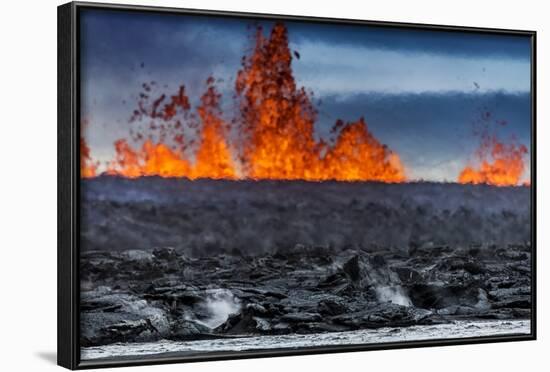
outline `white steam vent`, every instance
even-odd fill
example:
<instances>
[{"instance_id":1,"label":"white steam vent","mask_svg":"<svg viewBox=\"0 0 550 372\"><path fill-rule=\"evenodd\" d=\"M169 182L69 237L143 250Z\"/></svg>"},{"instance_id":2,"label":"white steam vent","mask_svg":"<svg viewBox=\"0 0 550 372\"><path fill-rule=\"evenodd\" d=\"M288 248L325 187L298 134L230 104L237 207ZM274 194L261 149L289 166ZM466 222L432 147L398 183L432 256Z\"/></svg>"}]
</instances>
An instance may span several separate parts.
<instances>
[{"instance_id":1,"label":"white steam vent","mask_svg":"<svg viewBox=\"0 0 550 372\"><path fill-rule=\"evenodd\" d=\"M398 285L394 286L379 286L376 288L376 292L379 302L390 302L394 304L405 306L412 306L412 303L410 299L406 294L402 287Z\"/></svg>"},{"instance_id":2,"label":"white steam vent","mask_svg":"<svg viewBox=\"0 0 550 372\"><path fill-rule=\"evenodd\" d=\"M241 307L241 303L239 299L233 295L231 291L227 289L214 289L209 291L205 304L204 304L210 317L202 321L211 328L214 328L224 323L231 314L238 313Z\"/></svg>"}]
</instances>

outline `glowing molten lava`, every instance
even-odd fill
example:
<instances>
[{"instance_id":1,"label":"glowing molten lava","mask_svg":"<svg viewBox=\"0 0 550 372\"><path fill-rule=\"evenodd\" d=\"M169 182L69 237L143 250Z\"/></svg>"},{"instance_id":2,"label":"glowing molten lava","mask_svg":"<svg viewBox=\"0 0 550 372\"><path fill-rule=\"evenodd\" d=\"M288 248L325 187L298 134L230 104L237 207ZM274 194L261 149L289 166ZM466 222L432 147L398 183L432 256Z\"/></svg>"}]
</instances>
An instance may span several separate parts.
<instances>
[{"instance_id":1,"label":"glowing molten lava","mask_svg":"<svg viewBox=\"0 0 550 372\"><path fill-rule=\"evenodd\" d=\"M182 156L163 143L155 144L148 140L144 142L140 151L135 150L123 139L115 141L116 158L111 163L107 171L108 174L119 175L130 178L134 178L142 176L181 177L187 177L190 173L191 166Z\"/></svg>"},{"instance_id":2,"label":"glowing molten lava","mask_svg":"<svg viewBox=\"0 0 550 372\"><path fill-rule=\"evenodd\" d=\"M405 180L405 175L404 168L398 155L388 150L386 146L380 143L368 130L363 118L360 118L359 121L343 125L335 144L333 147L329 148L327 153L323 160L322 167L322 174L327 175L336 180L379 180L387 182L401 182ZM342 122L337 122L336 127Z\"/></svg>"},{"instance_id":3,"label":"glowing molten lava","mask_svg":"<svg viewBox=\"0 0 550 372\"><path fill-rule=\"evenodd\" d=\"M196 154L195 166L190 178L199 178L232 179L236 178L236 173L234 164L229 146L226 140L227 134L226 132L227 124L220 118L222 113L219 107L219 103L221 96L212 85L213 79L209 78L208 81L209 86L206 93L201 97L201 104L198 109L198 113L202 123L202 129L200 135L200 146Z\"/></svg>"},{"instance_id":4,"label":"glowing molten lava","mask_svg":"<svg viewBox=\"0 0 550 372\"><path fill-rule=\"evenodd\" d=\"M200 144L196 156L195 163L191 164L184 155L185 143L183 134L172 131L172 141L180 146L171 147L164 143L154 143L151 139L147 139L139 150L132 148L125 139L115 141L116 158L109 165L107 173L132 178L143 176L182 177L193 179L199 178L232 179L236 178L235 169L229 147L225 139L225 123L220 117L219 101L221 96L212 85L213 79L209 78L207 92L201 97L201 104L197 110L202 123L200 134ZM158 113L158 107L162 100L155 100L150 116L156 118L162 118L169 120L176 115L179 106L187 113L190 107L182 86L178 95L172 97L171 102L165 105L163 111ZM166 141L168 130L165 125L151 127L161 131L160 138ZM182 123L178 122L169 128L180 128Z\"/></svg>"},{"instance_id":5,"label":"glowing molten lava","mask_svg":"<svg viewBox=\"0 0 550 372\"><path fill-rule=\"evenodd\" d=\"M269 38L264 38L260 28L256 34L256 43L253 53L243 60L243 66L237 77L236 86L241 108L242 157L245 172L250 178L322 180L343 180L347 181L370 180L389 182L400 182L405 180L404 171L398 156L376 140L368 130L363 118L357 122L345 124L339 120L332 130L337 136L333 146L329 146L323 141L317 142L314 138L314 128L316 117L316 112L307 93L304 88L297 88L292 72L291 63L292 58L288 43L287 31L283 24L276 24L273 29Z\"/></svg>"},{"instance_id":6,"label":"glowing molten lava","mask_svg":"<svg viewBox=\"0 0 550 372\"><path fill-rule=\"evenodd\" d=\"M461 172L458 178L459 183L486 184L501 186L513 186L522 184L527 186L531 183L521 181L526 166L524 157L528 152L527 147L514 141L507 143L500 142L494 134L489 134L486 128L481 134L481 142L476 154L479 163L477 167L471 166L466 166Z\"/></svg>"},{"instance_id":7,"label":"glowing molten lava","mask_svg":"<svg viewBox=\"0 0 550 372\"><path fill-rule=\"evenodd\" d=\"M505 186L518 185L525 169L524 158L528 151L524 145L510 144L505 144L496 142L492 147L490 151L492 160L482 159L478 168L474 168L470 166L465 167L459 175L459 183L467 183L479 184L483 183L500 186Z\"/></svg>"},{"instance_id":8,"label":"glowing molten lava","mask_svg":"<svg viewBox=\"0 0 550 372\"><path fill-rule=\"evenodd\" d=\"M291 67L292 58L289 50L286 29L282 24L276 24L269 39L264 38L261 28L257 31L255 48L252 54L243 60L243 66L237 75L236 88L240 100L241 118L240 122L242 138L242 155L245 171L250 178L289 179L318 179L320 174L319 165L319 147L314 138L314 125L316 113L304 88L297 89Z\"/></svg>"},{"instance_id":9,"label":"glowing molten lava","mask_svg":"<svg viewBox=\"0 0 550 372\"><path fill-rule=\"evenodd\" d=\"M95 177L97 174L98 163L93 161L91 154L90 149L84 137L80 136L80 174L82 178L88 178ZM88 121L86 119L82 119L81 124L80 122L81 132L88 125Z\"/></svg>"},{"instance_id":10,"label":"glowing molten lava","mask_svg":"<svg viewBox=\"0 0 550 372\"><path fill-rule=\"evenodd\" d=\"M244 57L235 84L238 115L232 120L226 120L220 107L221 95L215 90L213 77L207 80L207 89L194 113L183 85L177 94L168 99L164 94L150 103L151 85L145 83L138 109L134 111L133 120L151 119L146 134L132 132L132 141L142 145L135 147L123 138L115 142L116 157L109 163L107 173L128 177L149 176L228 179L330 180L400 182L405 181L405 172L398 155L381 143L370 133L364 119L349 123L338 120L333 128L331 141L316 140L314 135L317 113L311 101L311 94L302 87L297 87L292 70L292 55L288 45L287 28L279 22L273 28L268 38L264 36L261 27L257 30L254 47L250 55ZM195 135L189 136L189 131L194 131Z\"/></svg>"},{"instance_id":11,"label":"glowing molten lava","mask_svg":"<svg viewBox=\"0 0 550 372\"><path fill-rule=\"evenodd\" d=\"M91 157L90 150L84 138L82 136L80 139L80 173L82 178L86 178L95 177L97 169L97 164L93 162Z\"/></svg>"}]
</instances>

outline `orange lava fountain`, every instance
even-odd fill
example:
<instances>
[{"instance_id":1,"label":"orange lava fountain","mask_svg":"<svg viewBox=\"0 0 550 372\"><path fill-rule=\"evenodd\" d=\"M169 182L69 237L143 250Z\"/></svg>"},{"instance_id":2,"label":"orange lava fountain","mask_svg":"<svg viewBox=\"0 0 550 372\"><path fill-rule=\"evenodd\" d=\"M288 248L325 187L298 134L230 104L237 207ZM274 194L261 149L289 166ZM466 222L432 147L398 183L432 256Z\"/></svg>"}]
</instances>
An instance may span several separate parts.
<instances>
[{"instance_id":1,"label":"orange lava fountain","mask_svg":"<svg viewBox=\"0 0 550 372\"><path fill-rule=\"evenodd\" d=\"M191 111L191 106L184 87L166 103L166 95L162 95L148 106L151 87L145 83L139 107L134 113L134 118L147 118L152 120L146 136L140 133L133 136L134 142L142 142L141 147L133 148L125 138L115 141L115 158L109 163L107 173L127 177L149 176L227 179L264 179L321 181L325 180L399 182L406 181L404 168L398 155L377 140L369 130L363 118L347 124L338 119L332 130L333 140L330 145L323 140L316 140L314 135L317 113L311 101L312 94L297 86L292 71L292 55L288 45L287 28L280 22L272 28L269 37L265 37L261 28L256 31L254 47L250 55L243 57L242 66L237 75L235 86L239 115L232 121L224 120L220 104L221 96L215 88L213 78L207 79L207 88L195 113ZM184 127L196 130L196 142L187 140ZM194 160L189 160L189 149L194 149Z\"/></svg>"},{"instance_id":2,"label":"orange lava fountain","mask_svg":"<svg viewBox=\"0 0 550 372\"><path fill-rule=\"evenodd\" d=\"M459 175L458 180L459 183L484 184L499 186L512 186L523 185L528 186L531 182L522 182L522 177L526 169L525 156L529 153L526 146L518 143L514 140L508 143L504 143L498 140L496 134L489 134L488 129L486 128L482 131L480 145L476 152L476 156L479 163L477 167L469 165L464 168Z\"/></svg>"},{"instance_id":3,"label":"orange lava fountain","mask_svg":"<svg viewBox=\"0 0 550 372\"><path fill-rule=\"evenodd\" d=\"M80 155L80 174L81 178L91 178L96 176L97 174L98 163L93 161L90 149L84 137L81 134L79 147ZM80 126L82 131L87 127L89 123L87 119L82 119Z\"/></svg>"},{"instance_id":4,"label":"orange lava fountain","mask_svg":"<svg viewBox=\"0 0 550 372\"><path fill-rule=\"evenodd\" d=\"M244 168L249 178L360 181L401 182L405 180L404 169L397 154L393 153L372 136L363 119L353 123L344 124L339 120L332 130L338 135L333 146L329 146L322 141L317 142L314 138L314 126L316 118L316 112L307 93L304 88L297 88L292 72L291 64L292 58L288 43L287 31L284 25L276 23L269 38L264 38L260 28L257 33L254 52L243 60L243 68L239 71L236 83L236 89L241 101L241 132L243 136L243 152Z\"/></svg>"},{"instance_id":5,"label":"orange lava fountain","mask_svg":"<svg viewBox=\"0 0 550 372\"><path fill-rule=\"evenodd\" d=\"M123 138L115 142L116 157L111 163L108 168L107 173L113 175L118 175L130 178L134 178L142 176L183 177L187 177L190 173L191 165L179 154L166 145L161 143L155 144L149 140L146 140L139 151L134 150Z\"/></svg>"},{"instance_id":6,"label":"orange lava fountain","mask_svg":"<svg viewBox=\"0 0 550 372\"><path fill-rule=\"evenodd\" d=\"M198 113L202 123L202 130L200 134L200 146L197 152L195 166L192 173L191 178L236 179L236 172L228 142L226 140L227 134L226 132L227 124L220 118L222 113L219 104L221 96L212 85L214 79L210 78L207 82L209 85L206 92L201 99L201 104L198 108Z\"/></svg>"},{"instance_id":7,"label":"orange lava fountain","mask_svg":"<svg viewBox=\"0 0 550 372\"><path fill-rule=\"evenodd\" d=\"M90 150L84 138L80 136L80 174L82 178L88 178L95 177L97 172L97 164L93 162L90 152Z\"/></svg>"}]
</instances>

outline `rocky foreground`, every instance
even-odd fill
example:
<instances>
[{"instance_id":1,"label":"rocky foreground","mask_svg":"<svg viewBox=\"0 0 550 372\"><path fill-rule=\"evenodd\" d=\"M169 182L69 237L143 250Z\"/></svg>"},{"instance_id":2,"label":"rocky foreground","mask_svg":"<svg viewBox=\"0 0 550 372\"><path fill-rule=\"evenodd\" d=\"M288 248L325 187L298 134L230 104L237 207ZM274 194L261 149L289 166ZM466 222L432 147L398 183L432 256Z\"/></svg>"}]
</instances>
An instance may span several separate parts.
<instances>
[{"instance_id":1,"label":"rocky foreground","mask_svg":"<svg viewBox=\"0 0 550 372\"><path fill-rule=\"evenodd\" d=\"M103 176L82 181L80 252L81 304L81 345L86 346L161 340L195 340L213 338L326 332L433 324L461 319L529 319L531 305L530 189L526 187L501 187L432 183L391 184L367 183L276 181L226 181L149 178L129 179Z\"/></svg>"},{"instance_id":2,"label":"rocky foreground","mask_svg":"<svg viewBox=\"0 0 550 372\"><path fill-rule=\"evenodd\" d=\"M444 323L459 319L525 319L530 317L530 270L531 248L529 244L501 245L475 245L456 247L428 244L420 246L412 245L406 253L372 246L367 249L352 247L337 252L330 248L298 245L288 249L258 256L234 255L225 254L207 258L192 258L173 248L158 248L152 251L132 250L119 252L89 251L81 254L81 346L90 346L121 342L139 342L162 340L183 340L297 333L312 333Z\"/></svg>"}]
</instances>

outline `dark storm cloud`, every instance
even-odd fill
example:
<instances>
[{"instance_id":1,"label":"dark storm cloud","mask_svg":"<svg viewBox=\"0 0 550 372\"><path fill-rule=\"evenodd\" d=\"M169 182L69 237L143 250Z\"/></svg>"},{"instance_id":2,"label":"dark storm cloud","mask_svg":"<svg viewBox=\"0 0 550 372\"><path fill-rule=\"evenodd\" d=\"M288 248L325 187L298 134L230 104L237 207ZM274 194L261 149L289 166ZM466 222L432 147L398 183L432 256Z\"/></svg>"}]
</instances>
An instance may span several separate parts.
<instances>
[{"instance_id":1,"label":"dark storm cloud","mask_svg":"<svg viewBox=\"0 0 550 372\"><path fill-rule=\"evenodd\" d=\"M394 28L367 26L297 23L290 23L289 28L295 41L317 41L327 43L345 45L351 45L368 48L377 49L399 50L403 52L453 55L463 57L501 57L526 60L530 59L530 38L523 36L498 35L483 33L474 33L431 31L406 28Z\"/></svg>"},{"instance_id":2,"label":"dark storm cloud","mask_svg":"<svg viewBox=\"0 0 550 372\"><path fill-rule=\"evenodd\" d=\"M179 59L190 62L199 63L213 59L224 59L228 51L232 50L232 44L227 44L227 40L233 38L227 33L243 33L247 27L239 20L218 19L196 16L183 17L169 14L157 15L145 13L133 13L95 10L85 11L81 18L81 39L87 43L84 50L84 60L92 58L109 57L109 54L115 54L123 61L133 61L137 57L141 57L151 53L149 58L154 61L162 61L167 64L175 63Z\"/></svg>"},{"instance_id":3,"label":"dark storm cloud","mask_svg":"<svg viewBox=\"0 0 550 372\"><path fill-rule=\"evenodd\" d=\"M94 10L84 12L81 18L81 37L82 43L81 56L83 73L100 75L115 75L120 79L132 79L139 73L148 73L153 77L160 78L163 74L169 75L176 71L183 71L189 69L206 74L214 72L216 65L236 67L242 54L243 44L246 39L242 37L235 38L234 34L246 34L246 25L240 21L197 17L184 17L166 14L161 15Z\"/></svg>"},{"instance_id":4,"label":"dark storm cloud","mask_svg":"<svg viewBox=\"0 0 550 372\"><path fill-rule=\"evenodd\" d=\"M115 57L118 66L134 66L143 62L150 68L171 68L178 65L209 65L210 63L231 62L241 57L243 48L247 41L247 29L256 25L262 25L268 30L273 22L248 19L142 13L133 13L95 10L84 12L82 16L82 39L87 42L82 55L85 65L98 65L111 66ZM509 36L487 34L450 32L364 26L291 22L287 22L291 41L298 44L305 42L318 42L334 45L349 45L372 49L393 50L402 52L453 55L464 57L501 57L515 59L530 60L530 39L523 36Z\"/></svg>"},{"instance_id":5,"label":"dark storm cloud","mask_svg":"<svg viewBox=\"0 0 550 372\"><path fill-rule=\"evenodd\" d=\"M352 119L358 115L364 115L371 124L381 130L399 124L399 129L410 128L416 131L423 132L428 129L436 131L441 130L446 130L445 126L436 124L443 122L460 124L460 127L470 126L480 121L481 114L488 111L495 120L504 120L508 123L503 127L510 131L521 133L523 137L529 137L530 105L530 95L526 93L516 93L494 92L481 94L457 92L447 92L445 93L397 94L379 94L373 93L338 96L334 95L323 97L319 106L322 117Z\"/></svg>"}]
</instances>

